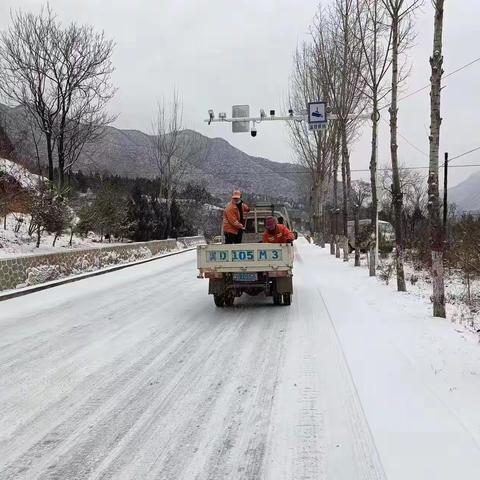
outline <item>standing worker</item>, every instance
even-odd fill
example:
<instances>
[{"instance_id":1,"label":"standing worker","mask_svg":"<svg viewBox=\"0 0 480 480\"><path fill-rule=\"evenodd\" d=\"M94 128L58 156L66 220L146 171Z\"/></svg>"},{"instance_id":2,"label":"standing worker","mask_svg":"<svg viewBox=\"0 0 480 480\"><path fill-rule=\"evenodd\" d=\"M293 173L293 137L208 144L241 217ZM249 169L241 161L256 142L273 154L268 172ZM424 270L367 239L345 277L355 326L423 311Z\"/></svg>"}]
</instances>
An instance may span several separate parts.
<instances>
[{"instance_id":1,"label":"standing worker","mask_svg":"<svg viewBox=\"0 0 480 480\"><path fill-rule=\"evenodd\" d=\"M294 233L289 230L287 226L283 224L279 224L276 218L272 216L266 217L265 223L266 229L263 235L263 243L288 243L293 244L293 240L295 239Z\"/></svg>"},{"instance_id":2,"label":"standing worker","mask_svg":"<svg viewBox=\"0 0 480 480\"><path fill-rule=\"evenodd\" d=\"M226 244L234 244L242 242L243 231L245 230L246 215L250 210L247 204L243 202L240 191L236 189L233 193L231 202L225 207L223 215L223 230Z\"/></svg>"}]
</instances>

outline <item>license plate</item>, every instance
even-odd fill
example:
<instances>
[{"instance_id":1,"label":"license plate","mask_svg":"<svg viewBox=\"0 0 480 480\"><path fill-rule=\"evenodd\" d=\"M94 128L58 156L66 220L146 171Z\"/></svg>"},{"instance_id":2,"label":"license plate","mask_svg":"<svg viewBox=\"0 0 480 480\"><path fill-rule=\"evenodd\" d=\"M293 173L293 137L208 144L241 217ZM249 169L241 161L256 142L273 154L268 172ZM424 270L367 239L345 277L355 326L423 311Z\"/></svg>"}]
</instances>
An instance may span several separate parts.
<instances>
[{"instance_id":1,"label":"license plate","mask_svg":"<svg viewBox=\"0 0 480 480\"><path fill-rule=\"evenodd\" d=\"M235 273L233 276L233 280L239 282L254 282L258 280L258 274L256 273L249 273L244 272L240 273Z\"/></svg>"}]
</instances>

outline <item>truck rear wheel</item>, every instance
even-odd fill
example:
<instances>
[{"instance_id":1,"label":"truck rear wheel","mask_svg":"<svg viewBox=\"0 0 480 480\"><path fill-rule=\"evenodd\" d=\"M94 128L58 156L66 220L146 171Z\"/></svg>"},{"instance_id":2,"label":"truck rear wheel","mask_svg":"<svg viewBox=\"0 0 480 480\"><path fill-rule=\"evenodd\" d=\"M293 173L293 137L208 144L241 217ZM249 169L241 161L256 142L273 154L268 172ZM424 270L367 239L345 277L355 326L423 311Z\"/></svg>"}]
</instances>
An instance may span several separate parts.
<instances>
[{"instance_id":1,"label":"truck rear wheel","mask_svg":"<svg viewBox=\"0 0 480 480\"><path fill-rule=\"evenodd\" d=\"M274 294L273 297L273 303L276 305L280 305L282 302L282 295L280 294Z\"/></svg>"},{"instance_id":2,"label":"truck rear wheel","mask_svg":"<svg viewBox=\"0 0 480 480\"><path fill-rule=\"evenodd\" d=\"M291 305L291 293L284 293L283 296L283 304L287 306Z\"/></svg>"},{"instance_id":3,"label":"truck rear wheel","mask_svg":"<svg viewBox=\"0 0 480 480\"><path fill-rule=\"evenodd\" d=\"M224 297L224 303L226 307L232 307L234 304L235 297L233 292L228 292Z\"/></svg>"},{"instance_id":4,"label":"truck rear wheel","mask_svg":"<svg viewBox=\"0 0 480 480\"><path fill-rule=\"evenodd\" d=\"M223 294L215 294L213 295L214 299L214 302L217 307L223 307L225 302L225 298Z\"/></svg>"}]
</instances>

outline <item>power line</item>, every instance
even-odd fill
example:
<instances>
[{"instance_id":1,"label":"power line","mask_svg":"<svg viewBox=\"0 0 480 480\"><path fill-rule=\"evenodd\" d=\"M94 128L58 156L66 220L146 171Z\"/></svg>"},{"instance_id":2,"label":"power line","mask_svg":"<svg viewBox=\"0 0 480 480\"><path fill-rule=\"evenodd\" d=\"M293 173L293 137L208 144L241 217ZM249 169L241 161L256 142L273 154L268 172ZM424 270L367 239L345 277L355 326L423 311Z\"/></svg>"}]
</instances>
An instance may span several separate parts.
<instances>
[{"instance_id":1,"label":"power line","mask_svg":"<svg viewBox=\"0 0 480 480\"><path fill-rule=\"evenodd\" d=\"M397 129L397 134L403 139L413 148L426 157L428 157L428 154L414 144ZM383 122L387 125L389 125L389 123L382 117L380 117Z\"/></svg>"},{"instance_id":2,"label":"power line","mask_svg":"<svg viewBox=\"0 0 480 480\"><path fill-rule=\"evenodd\" d=\"M449 159L449 165L450 167L450 162L456 159L460 158L476 151L480 150L480 146L477 147L472 149Z\"/></svg>"},{"instance_id":3,"label":"power line","mask_svg":"<svg viewBox=\"0 0 480 480\"><path fill-rule=\"evenodd\" d=\"M263 172L251 171L221 172L198 172L184 173L188 176L217 176L252 175L256 176L263 175L271 175L276 174L283 175L287 174L296 175L311 175L311 172L307 171L279 171ZM399 167L399 170L428 170L429 166L412 166L410 167ZM480 167L480 164L461 164L457 165L453 165L448 168L457 168ZM370 168L365 168L363 169L351 169L351 172L369 172ZM390 171L392 167L384 167L376 169L379 171Z\"/></svg>"},{"instance_id":4,"label":"power line","mask_svg":"<svg viewBox=\"0 0 480 480\"><path fill-rule=\"evenodd\" d=\"M443 75L443 79L445 79L465 69L479 61L480 61L480 57L474 59L466 64L465 64L453 71L445 75ZM422 91L423 91L431 86L432 85L428 84L398 99L398 102L402 101ZM387 105L383 107L378 110L382 110L389 107Z\"/></svg>"},{"instance_id":5,"label":"power line","mask_svg":"<svg viewBox=\"0 0 480 480\"><path fill-rule=\"evenodd\" d=\"M480 150L480 146L479 146L453 157L448 160L448 168L454 168L457 166L452 166L450 165L453 160L460 158L476 151ZM439 168L443 168L445 166L445 162L439 167Z\"/></svg>"}]
</instances>

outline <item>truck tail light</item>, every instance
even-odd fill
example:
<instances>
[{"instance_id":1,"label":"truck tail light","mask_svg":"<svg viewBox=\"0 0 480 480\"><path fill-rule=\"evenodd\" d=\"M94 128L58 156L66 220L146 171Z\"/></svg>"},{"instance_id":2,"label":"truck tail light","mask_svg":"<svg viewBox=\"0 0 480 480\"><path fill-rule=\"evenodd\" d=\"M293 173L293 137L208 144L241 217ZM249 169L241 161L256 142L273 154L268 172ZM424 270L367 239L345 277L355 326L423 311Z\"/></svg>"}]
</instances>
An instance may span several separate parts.
<instances>
[{"instance_id":1,"label":"truck tail light","mask_svg":"<svg viewBox=\"0 0 480 480\"><path fill-rule=\"evenodd\" d=\"M223 278L223 274L220 272L208 271L210 272L205 272L204 276L206 277L204 278L211 278L216 279Z\"/></svg>"},{"instance_id":2,"label":"truck tail light","mask_svg":"<svg viewBox=\"0 0 480 480\"><path fill-rule=\"evenodd\" d=\"M267 276L270 277L285 277L289 276L288 272L286 271L269 271L271 272L266 272Z\"/></svg>"}]
</instances>

